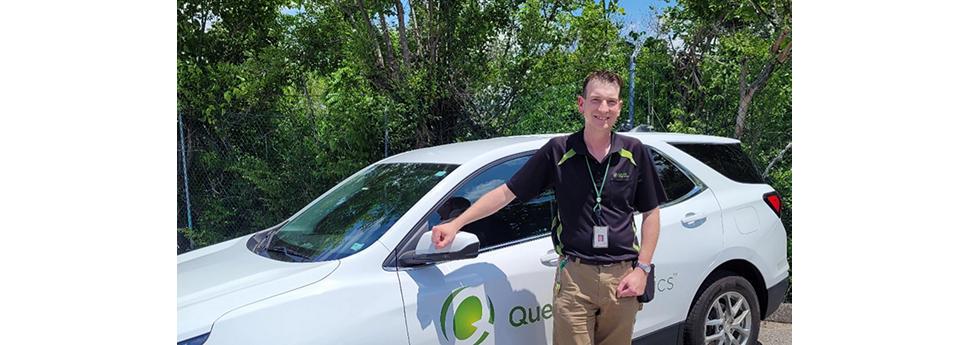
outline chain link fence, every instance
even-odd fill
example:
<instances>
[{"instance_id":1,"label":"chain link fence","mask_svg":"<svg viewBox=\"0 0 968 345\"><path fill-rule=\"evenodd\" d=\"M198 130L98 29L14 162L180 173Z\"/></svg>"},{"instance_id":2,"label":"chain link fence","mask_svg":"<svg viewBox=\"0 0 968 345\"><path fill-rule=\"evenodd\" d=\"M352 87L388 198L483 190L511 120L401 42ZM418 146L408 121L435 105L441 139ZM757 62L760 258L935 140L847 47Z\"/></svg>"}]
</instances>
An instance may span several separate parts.
<instances>
[{"instance_id":1,"label":"chain link fence","mask_svg":"<svg viewBox=\"0 0 968 345\"><path fill-rule=\"evenodd\" d=\"M244 235L269 227L283 220L308 203L338 181L382 154L382 147L374 145L375 156L350 152L340 152L338 142L323 142L311 117L291 114L271 114L235 113L220 115L217 121L197 114L179 114L178 145L178 187L177 200L179 234L192 242L196 248Z\"/></svg>"}]
</instances>

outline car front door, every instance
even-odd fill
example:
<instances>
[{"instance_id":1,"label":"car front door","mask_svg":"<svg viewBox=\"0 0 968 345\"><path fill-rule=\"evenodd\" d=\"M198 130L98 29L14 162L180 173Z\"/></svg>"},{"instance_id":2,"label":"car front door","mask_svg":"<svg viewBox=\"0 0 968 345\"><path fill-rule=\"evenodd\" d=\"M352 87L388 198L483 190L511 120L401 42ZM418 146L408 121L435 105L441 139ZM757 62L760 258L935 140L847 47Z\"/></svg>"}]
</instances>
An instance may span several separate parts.
<instances>
[{"instance_id":1,"label":"car front door","mask_svg":"<svg viewBox=\"0 0 968 345\"><path fill-rule=\"evenodd\" d=\"M412 345L435 344L545 344L551 341L551 298L557 258L549 237L553 195L549 190L533 199L523 202L516 200L495 214L468 225L462 230L477 235L481 244L479 257L399 269L399 275L410 341ZM465 181L431 212L416 235L428 231L435 225L456 216L484 194L506 182L529 159L529 155L519 155L500 160L482 169Z\"/></svg>"}]
</instances>

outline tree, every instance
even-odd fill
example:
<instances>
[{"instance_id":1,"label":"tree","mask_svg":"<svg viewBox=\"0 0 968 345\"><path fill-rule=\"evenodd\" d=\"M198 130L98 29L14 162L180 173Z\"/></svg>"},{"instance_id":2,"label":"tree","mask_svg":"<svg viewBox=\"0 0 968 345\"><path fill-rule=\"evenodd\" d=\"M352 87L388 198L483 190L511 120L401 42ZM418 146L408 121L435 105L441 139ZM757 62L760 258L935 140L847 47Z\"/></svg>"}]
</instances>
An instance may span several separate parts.
<instances>
[{"instance_id":1,"label":"tree","mask_svg":"<svg viewBox=\"0 0 968 345\"><path fill-rule=\"evenodd\" d=\"M427 146L507 135L570 132L582 126L575 104L585 74L596 69L609 69L624 76L633 50L619 17L624 12L616 0L410 0L409 13L401 0L312 0L298 1L182 0L178 2L178 110L183 115L195 229L186 230L192 239L203 245L265 228L283 219L350 174L384 156L384 144L391 154ZM658 14L655 30L638 33L642 51L636 56L635 91L622 90L637 106L635 123L650 122L657 130L737 137L784 198L784 223L791 231L792 189L792 103L792 27L789 1L745 0L741 2L682 0Z\"/></svg>"}]
</instances>

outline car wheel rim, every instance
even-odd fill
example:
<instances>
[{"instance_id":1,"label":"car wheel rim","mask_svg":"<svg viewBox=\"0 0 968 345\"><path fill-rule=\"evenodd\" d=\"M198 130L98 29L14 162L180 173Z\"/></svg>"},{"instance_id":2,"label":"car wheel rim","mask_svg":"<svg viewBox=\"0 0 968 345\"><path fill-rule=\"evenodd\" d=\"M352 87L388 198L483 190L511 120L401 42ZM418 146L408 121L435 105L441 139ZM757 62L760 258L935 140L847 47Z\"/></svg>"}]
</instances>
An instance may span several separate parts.
<instances>
[{"instance_id":1,"label":"car wheel rim","mask_svg":"<svg viewBox=\"0 0 968 345\"><path fill-rule=\"evenodd\" d=\"M738 292L729 291L716 298L707 312L705 320L705 345L748 345L752 324L751 310L748 301Z\"/></svg>"}]
</instances>

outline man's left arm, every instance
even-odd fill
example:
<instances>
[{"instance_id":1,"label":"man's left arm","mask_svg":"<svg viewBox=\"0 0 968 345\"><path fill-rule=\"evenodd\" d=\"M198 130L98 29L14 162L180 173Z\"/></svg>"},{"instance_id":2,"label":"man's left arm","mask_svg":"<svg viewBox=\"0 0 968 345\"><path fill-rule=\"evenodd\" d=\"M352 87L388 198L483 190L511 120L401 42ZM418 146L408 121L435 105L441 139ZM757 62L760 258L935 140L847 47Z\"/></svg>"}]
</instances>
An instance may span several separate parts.
<instances>
[{"instance_id":1,"label":"man's left arm","mask_svg":"<svg viewBox=\"0 0 968 345\"><path fill-rule=\"evenodd\" d=\"M642 210L643 218L638 262L646 266L651 264L658 240L660 231L660 216L659 207L667 198L652 157L651 149L643 145L637 152L637 158L642 165L639 176L634 203L637 210ZM618 297L632 297L641 295L645 290L647 278L645 271L636 267L632 272L624 277L618 288Z\"/></svg>"},{"instance_id":2,"label":"man's left arm","mask_svg":"<svg viewBox=\"0 0 968 345\"><path fill-rule=\"evenodd\" d=\"M643 213L642 232L638 262L647 266L651 264L655 249L656 249L660 231L660 212L658 207ZM632 272L624 277L618 288L618 297L634 297L642 295L645 290L647 280L647 276L643 270L635 267Z\"/></svg>"},{"instance_id":3,"label":"man's left arm","mask_svg":"<svg viewBox=\"0 0 968 345\"><path fill-rule=\"evenodd\" d=\"M643 213L642 232L640 249L638 261L647 266L652 263L652 258L658 242L660 231L660 209L657 207L649 211Z\"/></svg>"}]
</instances>

